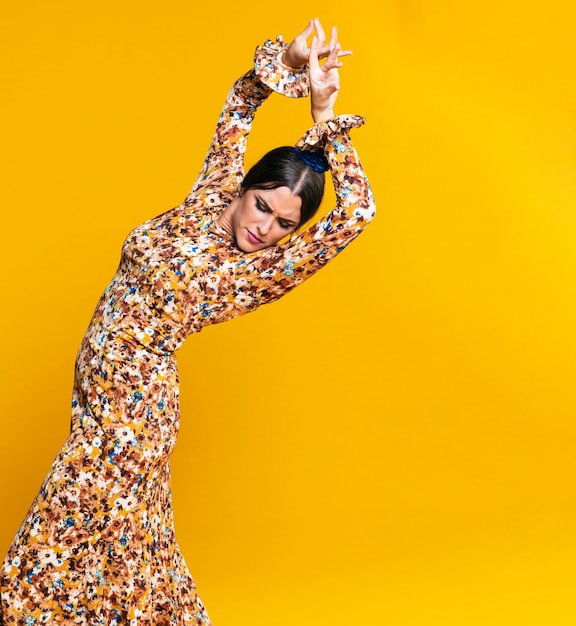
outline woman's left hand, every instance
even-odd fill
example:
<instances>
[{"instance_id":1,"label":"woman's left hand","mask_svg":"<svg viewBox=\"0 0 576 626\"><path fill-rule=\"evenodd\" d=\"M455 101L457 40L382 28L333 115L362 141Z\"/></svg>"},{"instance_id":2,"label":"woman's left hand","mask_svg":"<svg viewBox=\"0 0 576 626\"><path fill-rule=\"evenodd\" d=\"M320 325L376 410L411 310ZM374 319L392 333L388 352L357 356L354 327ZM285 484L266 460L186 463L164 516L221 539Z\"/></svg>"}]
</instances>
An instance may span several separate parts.
<instances>
[{"instance_id":1,"label":"woman's left hand","mask_svg":"<svg viewBox=\"0 0 576 626\"><path fill-rule=\"evenodd\" d=\"M317 36L313 38L310 49L309 61L310 83L311 111L314 122L317 123L334 117L334 107L340 87L339 76L339 69L343 64L339 60L341 50L337 38L337 30L333 26L330 43L330 51L325 62L321 65L319 61L321 48Z\"/></svg>"}]
</instances>

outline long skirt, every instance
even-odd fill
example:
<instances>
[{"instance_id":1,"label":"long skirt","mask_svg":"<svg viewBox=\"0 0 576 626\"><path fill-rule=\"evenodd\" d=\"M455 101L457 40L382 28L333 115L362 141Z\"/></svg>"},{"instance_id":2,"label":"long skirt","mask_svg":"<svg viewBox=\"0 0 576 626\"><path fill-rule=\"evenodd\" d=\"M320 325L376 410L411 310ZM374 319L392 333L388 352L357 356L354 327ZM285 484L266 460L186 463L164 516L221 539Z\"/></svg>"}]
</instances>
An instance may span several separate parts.
<instances>
[{"instance_id":1,"label":"long skirt","mask_svg":"<svg viewBox=\"0 0 576 626\"><path fill-rule=\"evenodd\" d=\"M0 623L7 625L55 624L159 626L179 624L211 625L175 539L170 483L169 458L175 444L179 422L178 375L174 357L161 355L112 336L85 339L78 353L73 394L71 433L55 461L5 557L1 572L1 600Z\"/></svg>"}]
</instances>

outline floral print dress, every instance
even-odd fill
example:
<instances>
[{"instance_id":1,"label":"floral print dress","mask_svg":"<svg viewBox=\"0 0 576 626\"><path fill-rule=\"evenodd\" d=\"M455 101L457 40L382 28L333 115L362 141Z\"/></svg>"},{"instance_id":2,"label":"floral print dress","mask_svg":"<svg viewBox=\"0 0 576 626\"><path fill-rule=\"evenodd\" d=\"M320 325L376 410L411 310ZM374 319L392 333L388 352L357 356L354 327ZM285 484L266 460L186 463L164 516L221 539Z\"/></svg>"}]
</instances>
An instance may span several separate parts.
<instances>
[{"instance_id":1,"label":"floral print dress","mask_svg":"<svg viewBox=\"0 0 576 626\"><path fill-rule=\"evenodd\" d=\"M211 625L176 541L171 502L169 458L175 444L179 424L178 379L175 352L189 334L253 310L282 296L320 269L360 233L375 214L371 191L349 136L349 129L364 123L358 116L342 116L314 125L296 145L302 150L323 148L331 169L338 206L306 231L277 246L249 254L239 251L233 238L218 225L217 218L238 193L244 173L244 153L254 114L273 91L295 98L308 94L308 70L294 70L283 65L280 57L287 46L280 37L257 48L252 69L235 82L226 101L200 175L183 204L138 227L126 238L118 271L99 301L77 357L73 394L71 431L8 551L2 566L0 623L7 625L55 624L159 626L173 624Z\"/></svg>"}]
</instances>

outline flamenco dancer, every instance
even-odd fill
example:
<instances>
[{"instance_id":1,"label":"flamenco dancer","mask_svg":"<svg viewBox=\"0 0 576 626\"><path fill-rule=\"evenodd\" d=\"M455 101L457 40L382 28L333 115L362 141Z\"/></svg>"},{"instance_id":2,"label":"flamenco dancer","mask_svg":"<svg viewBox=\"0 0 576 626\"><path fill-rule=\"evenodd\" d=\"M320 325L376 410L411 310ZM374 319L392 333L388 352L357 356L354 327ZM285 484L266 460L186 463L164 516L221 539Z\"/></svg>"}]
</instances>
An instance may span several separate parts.
<instances>
[{"instance_id":1,"label":"flamenco dancer","mask_svg":"<svg viewBox=\"0 0 576 626\"><path fill-rule=\"evenodd\" d=\"M358 115L334 115L342 58L352 52L341 49L335 27L327 40L319 20L314 20L287 46L280 36L256 48L253 68L235 82L224 105L209 150L195 184L183 203L134 229L124 243L119 269L98 303L77 356L73 394L71 431L6 555L0 573L0 624L13 625L55 624L157 626L211 624L175 538L171 503L169 459L176 441L179 423L178 380L175 353L187 337L208 325L222 322L278 299L326 265L363 231L376 212L370 188L350 137L350 130L365 123ZM271 150L244 175L244 152L255 114L272 92L295 98L309 96L313 125L296 144ZM335 188L336 207L304 230L321 204L328 170Z\"/></svg>"}]
</instances>

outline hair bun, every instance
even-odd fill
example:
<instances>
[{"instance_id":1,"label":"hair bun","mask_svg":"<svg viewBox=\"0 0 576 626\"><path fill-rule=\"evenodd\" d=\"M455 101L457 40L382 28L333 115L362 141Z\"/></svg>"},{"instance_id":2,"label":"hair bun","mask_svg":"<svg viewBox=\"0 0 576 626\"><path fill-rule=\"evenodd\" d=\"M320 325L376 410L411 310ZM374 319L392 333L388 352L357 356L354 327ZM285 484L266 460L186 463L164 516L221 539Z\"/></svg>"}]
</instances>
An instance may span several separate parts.
<instances>
[{"instance_id":1,"label":"hair bun","mask_svg":"<svg viewBox=\"0 0 576 626\"><path fill-rule=\"evenodd\" d=\"M295 147L294 149L298 157L310 166L317 172L322 173L328 171L330 167L324 154L323 150L305 151Z\"/></svg>"}]
</instances>

